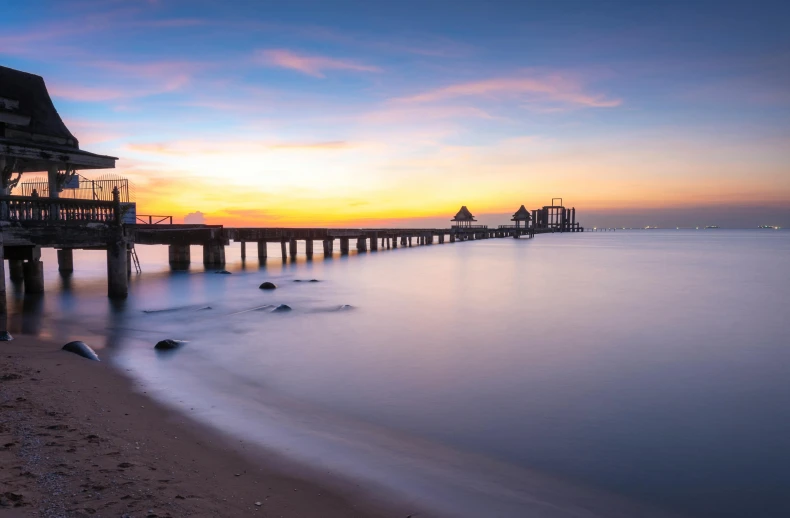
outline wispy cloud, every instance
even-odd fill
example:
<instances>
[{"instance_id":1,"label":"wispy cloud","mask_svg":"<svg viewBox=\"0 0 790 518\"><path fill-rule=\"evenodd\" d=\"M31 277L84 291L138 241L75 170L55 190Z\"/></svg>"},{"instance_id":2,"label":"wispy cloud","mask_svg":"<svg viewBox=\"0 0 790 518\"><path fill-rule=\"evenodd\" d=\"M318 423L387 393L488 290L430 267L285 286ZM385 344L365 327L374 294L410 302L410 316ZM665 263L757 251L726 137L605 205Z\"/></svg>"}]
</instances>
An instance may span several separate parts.
<instances>
[{"instance_id":1,"label":"wispy cloud","mask_svg":"<svg viewBox=\"0 0 790 518\"><path fill-rule=\"evenodd\" d=\"M269 65L298 71L311 76L321 78L325 77L324 72L330 70L339 70L369 72L381 72L380 68L373 66L359 63L354 61L322 56L298 54L289 50L283 49L270 49L268 50L262 50L257 53L258 60L263 63Z\"/></svg>"},{"instance_id":2,"label":"wispy cloud","mask_svg":"<svg viewBox=\"0 0 790 518\"><path fill-rule=\"evenodd\" d=\"M123 148L128 151L154 155L183 156L189 156L199 153L205 155L212 154L237 153L256 153L268 151L303 151L339 150L351 148L355 144L345 141L302 141L288 142L254 141L212 142L200 141L177 141L173 142L151 143L129 143Z\"/></svg>"},{"instance_id":3,"label":"wispy cloud","mask_svg":"<svg viewBox=\"0 0 790 518\"><path fill-rule=\"evenodd\" d=\"M496 98L511 97L522 98L522 97L588 107L615 107L622 104L621 99L612 99L602 95L588 93L584 91L579 83L560 76L547 76L545 77L507 77L495 78L478 81L460 83L425 91L414 95L395 99L395 101L405 103L427 103L462 97L483 97Z\"/></svg>"}]
</instances>

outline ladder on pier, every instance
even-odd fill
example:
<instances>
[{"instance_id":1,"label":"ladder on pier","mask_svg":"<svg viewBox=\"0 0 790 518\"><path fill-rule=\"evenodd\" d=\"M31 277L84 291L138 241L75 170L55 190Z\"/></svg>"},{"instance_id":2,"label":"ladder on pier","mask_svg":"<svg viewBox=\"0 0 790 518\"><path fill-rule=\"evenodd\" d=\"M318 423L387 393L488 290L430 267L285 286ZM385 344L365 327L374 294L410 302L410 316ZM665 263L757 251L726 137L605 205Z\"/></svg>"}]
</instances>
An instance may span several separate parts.
<instances>
[{"instance_id":1,"label":"ladder on pier","mask_svg":"<svg viewBox=\"0 0 790 518\"><path fill-rule=\"evenodd\" d=\"M131 248L131 256L134 267L137 274L140 274L142 272L138 256L135 248Z\"/></svg>"}]
</instances>

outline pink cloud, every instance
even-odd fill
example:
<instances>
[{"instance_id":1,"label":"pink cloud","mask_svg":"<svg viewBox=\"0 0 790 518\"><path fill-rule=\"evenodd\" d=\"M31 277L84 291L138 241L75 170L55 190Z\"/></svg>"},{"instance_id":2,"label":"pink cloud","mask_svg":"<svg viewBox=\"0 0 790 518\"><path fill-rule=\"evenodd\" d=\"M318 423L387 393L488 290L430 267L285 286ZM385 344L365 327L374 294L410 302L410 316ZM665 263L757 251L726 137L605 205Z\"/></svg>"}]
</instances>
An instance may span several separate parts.
<instances>
[{"instance_id":1,"label":"pink cloud","mask_svg":"<svg viewBox=\"0 0 790 518\"><path fill-rule=\"evenodd\" d=\"M621 105L622 101L584 92L579 84L559 76L550 76L539 78L522 77L508 78L496 78L479 81L460 83L427 91L411 96L396 99L396 101L406 103L426 103L461 97L489 97L493 98L525 96L539 100L591 107L615 107Z\"/></svg>"},{"instance_id":2,"label":"pink cloud","mask_svg":"<svg viewBox=\"0 0 790 518\"><path fill-rule=\"evenodd\" d=\"M259 60L266 64L298 71L311 76L321 78L325 77L323 72L327 70L344 70L370 72L381 72L380 68L373 66L361 64L353 61L343 60L322 56L314 56L302 55L283 49L273 49L269 50L258 51L258 56Z\"/></svg>"}]
</instances>

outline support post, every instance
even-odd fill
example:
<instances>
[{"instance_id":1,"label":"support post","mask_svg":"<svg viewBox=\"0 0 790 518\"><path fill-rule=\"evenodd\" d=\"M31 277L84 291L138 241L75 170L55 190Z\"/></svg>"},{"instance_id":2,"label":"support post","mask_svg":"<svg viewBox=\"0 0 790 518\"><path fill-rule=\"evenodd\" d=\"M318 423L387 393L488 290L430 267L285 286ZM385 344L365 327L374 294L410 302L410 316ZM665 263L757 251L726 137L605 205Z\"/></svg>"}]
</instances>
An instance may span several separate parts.
<instances>
[{"instance_id":1,"label":"support post","mask_svg":"<svg viewBox=\"0 0 790 518\"><path fill-rule=\"evenodd\" d=\"M398 247L398 242L400 238L400 237L396 235L392 237L391 242L392 249L397 249Z\"/></svg>"},{"instance_id":2,"label":"support post","mask_svg":"<svg viewBox=\"0 0 790 518\"><path fill-rule=\"evenodd\" d=\"M24 260L13 260L9 259L9 276L12 281L23 281L24 277Z\"/></svg>"},{"instance_id":3,"label":"support post","mask_svg":"<svg viewBox=\"0 0 790 518\"><path fill-rule=\"evenodd\" d=\"M264 262L267 258L267 242L265 241L258 241L257 244L257 250L259 262Z\"/></svg>"},{"instance_id":4,"label":"support post","mask_svg":"<svg viewBox=\"0 0 790 518\"><path fill-rule=\"evenodd\" d=\"M44 292L44 286L43 263L39 260L33 259L24 262L23 270L24 278L24 292L32 294Z\"/></svg>"},{"instance_id":5,"label":"support post","mask_svg":"<svg viewBox=\"0 0 790 518\"><path fill-rule=\"evenodd\" d=\"M127 247L125 242L120 240L108 244L107 251L107 268L108 290L108 297L113 298L125 298L128 294L127 253Z\"/></svg>"},{"instance_id":6,"label":"support post","mask_svg":"<svg viewBox=\"0 0 790 518\"><path fill-rule=\"evenodd\" d=\"M456 240L455 235L455 234L451 232L450 235L450 243L455 243Z\"/></svg>"},{"instance_id":7,"label":"support post","mask_svg":"<svg viewBox=\"0 0 790 518\"><path fill-rule=\"evenodd\" d=\"M240 245L241 249L241 257L242 261L246 260L246 242L242 241L241 241Z\"/></svg>"},{"instance_id":8,"label":"support post","mask_svg":"<svg viewBox=\"0 0 790 518\"><path fill-rule=\"evenodd\" d=\"M73 273L73 249L58 249L57 252L58 268L59 272L64 273Z\"/></svg>"},{"instance_id":9,"label":"support post","mask_svg":"<svg viewBox=\"0 0 790 518\"><path fill-rule=\"evenodd\" d=\"M306 257L309 259L313 258L314 249L313 244L313 240L308 238L305 242Z\"/></svg>"},{"instance_id":10,"label":"support post","mask_svg":"<svg viewBox=\"0 0 790 518\"><path fill-rule=\"evenodd\" d=\"M378 233L374 232L370 237L370 250L373 251L377 251L378 249Z\"/></svg>"},{"instance_id":11,"label":"support post","mask_svg":"<svg viewBox=\"0 0 790 518\"><path fill-rule=\"evenodd\" d=\"M183 268L188 267L191 261L190 252L190 245L169 245L168 249L169 261L170 266L174 268Z\"/></svg>"},{"instance_id":12,"label":"support post","mask_svg":"<svg viewBox=\"0 0 790 518\"><path fill-rule=\"evenodd\" d=\"M132 250L128 248L127 247L126 254L126 255L127 277L131 275L132 271Z\"/></svg>"},{"instance_id":13,"label":"support post","mask_svg":"<svg viewBox=\"0 0 790 518\"><path fill-rule=\"evenodd\" d=\"M2 232L0 232L0 313L2 313L3 323L5 322L5 316L7 312L6 283L5 278L5 270L4 249ZM4 327L0 330L6 330ZM0 168L0 174L2 171Z\"/></svg>"},{"instance_id":14,"label":"support post","mask_svg":"<svg viewBox=\"0 0 790 518\"><path fill-rule=\"evenodd\" d=\"M294 237L289 240L289 249L290 257L292 260L296 259L297 253L297 241Z\"/></svg>"},{"instance_id":15,"label":"support post","mask_svg":"<svg viewBox=\"0 0 790 518\"><path fill-rule=\"evenodd\" d=\"M203 244L203 258L204 266L209 267L221 267L225 265L225 251L223 243L214 241Z\"/></svg>"},{"instance_id":16,"label":"support post","mask_svg":"<svg viewBox=\"0 0 790 518\"><path fill-rule=\"evenodd\" d=\"M280 243L281 245L281 252L282 260L285 261L287 260L286 241L283 238Z\"/></svg>"},{"instance_id":17,"label":"support post","mask_svg":"<svg viewBox=\"0 0 790 518\"><path fill-rule=\"evenodd\" d=\"M412 236L408 236L408 247L412 247L412 245L413 247Z\"/></svg>"},{"instance_id":18,"label":"support post","mask_svg":"<svg viewBox=\"0 0 790 518\"><path fill-rule=\"evenodd\" d=\"M367 238L365 237L360 237L358 238L357 239L357 250L360 252L367 251Z\"/></svg>"},{"instance_id":19,"label":"support post","mask_svg":"<svg viewBox=\"0 0 790 518\"><path fill-rule=\"evenodd\" d=\"M341 237L340 240L340 249L341 255L348 255L349 251L349 238L347 237Z\"/></svg>"}]
</instances>

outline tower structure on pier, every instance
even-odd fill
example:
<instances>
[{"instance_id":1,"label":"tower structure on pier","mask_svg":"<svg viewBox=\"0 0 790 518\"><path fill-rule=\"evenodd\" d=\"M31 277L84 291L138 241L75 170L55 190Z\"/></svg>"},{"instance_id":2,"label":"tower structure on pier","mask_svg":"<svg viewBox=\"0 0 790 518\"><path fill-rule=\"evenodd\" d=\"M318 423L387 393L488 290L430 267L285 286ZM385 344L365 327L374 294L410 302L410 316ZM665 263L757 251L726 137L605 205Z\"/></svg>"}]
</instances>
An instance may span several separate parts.
<instances>
[{"instance_id":1,"label":"tower structure on pier","mask_svg":"<svg viewBox=\"0 0 790 518\"><path fill-rule=\"evenodd\" d=\"M467 228L472 226L472 223L477 221L469 210L466 206L462 206L461 208L451 221L455 224L452 226L459 228Z\"/></svg>"},{"instance_id":2,"label":"tower structure on pier","mask_svg":"<svg viewBox=\"0 0 790 518\"><path fill-rule=\"evenodd\" d=\"M88 152L80 149L78 141L63 122L53 104L44 81L40 76L0 66L0 195L8 195L23 173L34 172L47 172L49 197L58 197L67 182L75 176L78 170L114 168L117 158Z\"/></svg>"}]
</instances>

